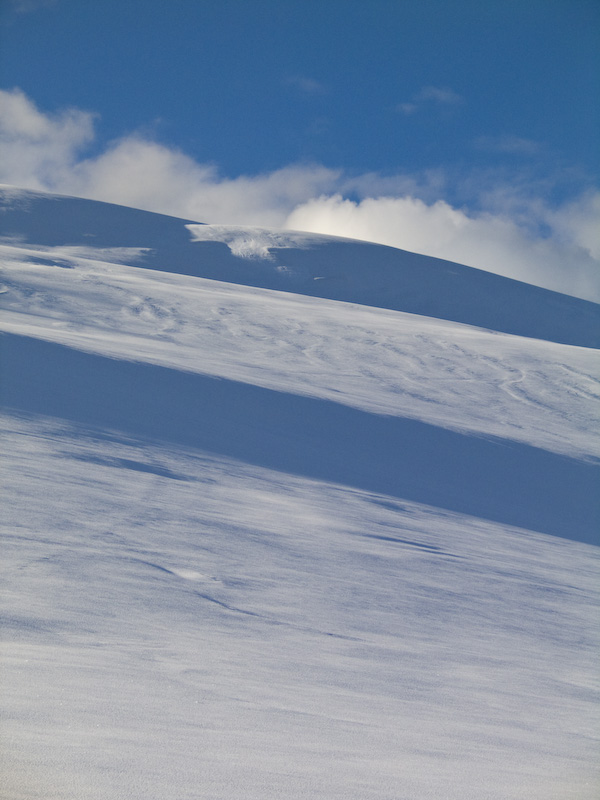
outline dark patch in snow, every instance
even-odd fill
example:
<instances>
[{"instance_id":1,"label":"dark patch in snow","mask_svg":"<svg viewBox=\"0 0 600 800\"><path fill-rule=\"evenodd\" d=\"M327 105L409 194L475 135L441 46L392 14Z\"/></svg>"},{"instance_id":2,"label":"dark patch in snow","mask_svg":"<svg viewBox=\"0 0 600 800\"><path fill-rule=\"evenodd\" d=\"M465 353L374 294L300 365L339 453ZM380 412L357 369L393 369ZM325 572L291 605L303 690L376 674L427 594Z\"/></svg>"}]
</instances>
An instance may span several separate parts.
<instances>
[{"instance_id":1,"label":"dark patch in snow","mask_svg":"<svg viewBox=\"0 0 600 800\"><path fill-rule=\"evenodd\" d=\"M158 564L140 559L134 559L136 562L141 563L152 568L176 577L176 574L171 570Z\"/></svg>"},{"instance_id":2,"label":"dark patch in snow","mask_svg":"<svg viewBox=\"0 0 600 800\"><path fill-rule=\"evenodd\" d=\"M60 268L71 269L73 268L73 264L67 260L61 259L51 259L47 258L27 256L27 261L28 263L36 265L60 267Z\"/></svg>"},{"instance_id":3,"label":"dark patch in snow","mask_svg":"<svg viewBox=\"0 0 600 800\"><path fill-rule=\"evenodd\" d=\"M461 557L444 551L440 548L436 546L423 544L413 541L390 536L370 534L362 534L365 538L369 538L373 539L405 545L415 548L421 549L435 554L448 556L454 558L461 558Z\"/></svg>"},{"instance_id":4,"label":"dark patch in snow","mask_svg":"<svg viewBox=\"0 0 600 800\"><path fill-rule=\"evenodd\" d=\"M126 469L155 475L178 481L187 481L192 480L190 477L173 472L167 468L156 465L149 464L134 460L122 458L105 457L88 455L77 455L72 457L78 460L102 466L112 467Z\"/></svg>"},{"instance_id":5,"label":"dark patch in snow","mask_svg":"<svg viewBox=\"0 0 600 800\"><path fill-rule=\"evenodd\" d=\"M308 627L299 625L274 618L266 615L240 608L219 600L210 595L199 592L195 592L196 596L215 604L229 611L256 618L266 623L273 625L287 627L297 630L301 630L305 632L312 633L328 637L350 641L363 641L360 638Z\"/></svg>"}]
</instances>

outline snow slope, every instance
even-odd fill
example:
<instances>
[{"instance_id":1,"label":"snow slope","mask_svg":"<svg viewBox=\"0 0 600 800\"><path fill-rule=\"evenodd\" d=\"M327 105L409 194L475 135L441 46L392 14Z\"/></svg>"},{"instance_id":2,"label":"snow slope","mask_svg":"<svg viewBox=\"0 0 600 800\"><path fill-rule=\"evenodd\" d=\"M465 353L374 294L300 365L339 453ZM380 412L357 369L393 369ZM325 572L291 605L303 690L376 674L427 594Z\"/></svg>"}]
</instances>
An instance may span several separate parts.
<instances>
[{"instance_id":1,"label":"snow slope","mask_svg":"<svg viewBox=\"0 0 600 800\"><path fill-rule=\"evenodd\" d=\"M2 669L3 798L372 798L394 800L421 798L594 798L598 791L598 482L599 306L458 265L379 246L307 234L200 224L100 203L5 188L2 193L2 403L4 494Z\"/></svg>"}]
</instances>

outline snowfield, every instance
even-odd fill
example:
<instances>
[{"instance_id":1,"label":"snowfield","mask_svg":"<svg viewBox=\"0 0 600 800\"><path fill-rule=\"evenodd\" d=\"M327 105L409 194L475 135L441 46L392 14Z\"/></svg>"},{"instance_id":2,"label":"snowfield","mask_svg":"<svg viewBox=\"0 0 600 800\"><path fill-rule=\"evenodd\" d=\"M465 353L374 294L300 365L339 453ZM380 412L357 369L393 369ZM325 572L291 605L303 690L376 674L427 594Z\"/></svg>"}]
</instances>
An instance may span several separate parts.
<instances>
[{"instance_id":1,"label":"snowfield","mask_svg":"<svg viewBox=\"0 0 600 800\"><path fill-rule=\"evenodd\" d=\"M90 201L5 188L1 192L3 521L2 570L2 797L11 800L264 800L310 798L365 800L593 800L600 792L598 687L599 399L600 306L476 270L378 245L293 232L206 225Z\"/></svg>"}]
</instances>

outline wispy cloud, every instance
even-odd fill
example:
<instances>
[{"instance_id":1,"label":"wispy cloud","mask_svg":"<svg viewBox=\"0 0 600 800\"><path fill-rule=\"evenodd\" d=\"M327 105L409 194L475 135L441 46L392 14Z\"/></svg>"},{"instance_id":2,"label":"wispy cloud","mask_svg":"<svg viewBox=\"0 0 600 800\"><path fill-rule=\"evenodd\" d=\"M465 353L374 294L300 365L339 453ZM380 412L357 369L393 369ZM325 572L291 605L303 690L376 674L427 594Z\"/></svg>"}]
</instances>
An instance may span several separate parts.
<instances>
[{"instance_id":1,"label":"wispy cloud","mask_svg":"<svg viewBox=\"0 0 600 800\"><path fill-rule=\"evenodd\" d=\"M457 208L445 199L448 176L440 169L413 175L350 174L318 165L291 165L265 174L223 177L213 165L201 164L182 152L137 134L125 136L91 157L88 149L94 141L94 114L76 108L49 115L40 111L21 91L0 91L0 183L114 202L204 222L281 228L285 227L368 240L455 261L600 302L600 191L588 191L560 206L550 206L543 192L535 193L514 181L481 180L477 188L470 187L471 205Z\"/></svg>"},{"instance_id":2,"label":"wispy cloud","mask_svg":"<svg viewBox=\"0 0 600 800\"><path fill-rule=\"evenodd\" d=\"M458 106L464 103L464 98L452 89L445 87L425 86L407 102L401 103L397 106L397 110L406 115L411 115L416 113L428 104L432 104L440 106Z\"/></svg>"},{"instance_id":3,"label":"wispy cloud","mask_svg":"<svg viewBox=\"0 0 600 800\"><path fill-rule=\"evenodd\" d=\"M528 156L538 154L542 149L542 145L538 142L529 139L511 135L504 135L500 136L486 136L478 137L473 144L479 149L488 151Z\"/></svg>"},{"instance_id":4,"label":"wispy cloud","mask_svg":"<svg viewBox=\"0 0 600 800\"><path fill-rule=\"evenodd\" d=\"M422 89L417 98L423 101L430 100L445 105L457 105L464 102L463 98L457 93L451 89L447 88L442 88L431 86L429 86Z\"/></svg>"},{"instance_id":5,"label":"wispy cloud","mask_svg":"<svg viewBox=\"0 0 600 800\"><path fill-rule=\"evenodd\" d=\"M415 113L418 109L418 105L416 103L408 102L398 104L397 109L399 111L406 115L410 115Z\"/></svg>"},{"instance_id":6,"label":"wispy cloud","mask_svg":"<svg viewBox=\"0 0 600 800\"><path fill-rule=\"evenodd\" d=\"M328 87L324 84L310 77L295 75L284 79L283 83L295 89L302 94L306 96L320 96L328 93Z\"/></svg>"},{"instance_id":7,"label":"wispy cloud","mask_svg":"<svg viewBox=\"0 0 600 800\"><path fill-rule=\"evenodd\" d=\"M9 7L17 13L24 14L33 12L43 8L47 8L56 5L57 0L9 0Z\"/></svg>"}]
</instances>

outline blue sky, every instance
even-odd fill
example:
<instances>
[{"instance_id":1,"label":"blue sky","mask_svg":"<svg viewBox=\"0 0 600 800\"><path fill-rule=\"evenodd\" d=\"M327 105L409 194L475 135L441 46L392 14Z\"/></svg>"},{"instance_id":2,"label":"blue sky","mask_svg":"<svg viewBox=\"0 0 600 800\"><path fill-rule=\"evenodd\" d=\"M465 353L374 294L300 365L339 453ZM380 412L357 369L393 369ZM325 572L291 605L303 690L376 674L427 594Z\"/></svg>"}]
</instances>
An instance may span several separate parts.
<instances>
[{"instance_id":1,"label":"blue sky","mask_svg":"<svg viewBox=\"0 0 600 800\"><path fill-rule=\"evenodd\" d=\"M329 199L327 232L347 234L356 223L343 222L343 207L333 209L333 196L356 205L365 221L364 201L384 197L411 198L431 209L437 201L472 220L488 215L517 226L519 234L586 248L594 256L596 244L588 245L600 178L600 5L594 0L455 0L370 0L302 0L101 0L6 0L2 3L0 85L13 105L3 131L11 146L9 167L0 168L0 180L122 202L219 222L226 221L227 201L190 199L194 189L174 182L163 198L147 166L151 151L147 148L143 181L134 169L127 182L153 184L136 191L105 178L111 172L105 155L129 144L126 173L134 158L134 141L175 163L157 170L165 187L170 182L165 172L192 175L226 192L235 184L239 192L229 201L231 223L283 224L301 204ZM55 126L51 146L40 163L56 157L60 123L66 140L66 108L89 130L70 142L53 177L31 167L32 155L13 143L25 111L14 110L15 89L31 111ZM261 197L243 198L243 175L255 190L262 175ZM321 207L318 217L300 213L302 223L324 230ZM96 179L81 177L96 158ZM407 249L424 249L418 236L417 246L408 236ZM573 226L587 230L576 242ZM179 184L181 203L173 202ZM562 214L558 229L552 215Z\"/></svg>"}]
</instances>

